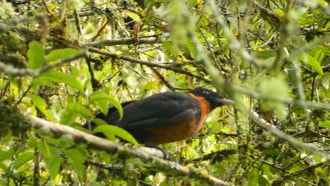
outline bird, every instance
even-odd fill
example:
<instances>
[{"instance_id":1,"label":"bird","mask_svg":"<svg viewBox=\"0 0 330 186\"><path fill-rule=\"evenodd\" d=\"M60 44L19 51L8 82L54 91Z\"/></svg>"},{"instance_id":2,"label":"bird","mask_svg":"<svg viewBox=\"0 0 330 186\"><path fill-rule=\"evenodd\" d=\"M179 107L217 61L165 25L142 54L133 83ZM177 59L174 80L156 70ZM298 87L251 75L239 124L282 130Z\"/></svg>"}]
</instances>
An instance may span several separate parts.
<instances>
[{"instance_id":1,"label":"bird","mask_svg":"<svg viewBox=\"0 0 330 186\"><path fill-rule=\"evenodd\" d=\"M152 95L141 100L135 100L122 103L123 112L123 116L121 119L118 110L113 107L109 107L108 114L105 115L101 112L96 115L96 118L104 120L109 124L117 126L124 129L132 135L139 143L151 146L184 140L197 134L202 128L208 114L215 108L235 103L231 100L227 99L215 92L211 90L199 87L184 93L174 92L165 92ZM92 129L96 125L91 123ZM86 122L84 127L89 128Z\"/></svg>"}]
</instances>

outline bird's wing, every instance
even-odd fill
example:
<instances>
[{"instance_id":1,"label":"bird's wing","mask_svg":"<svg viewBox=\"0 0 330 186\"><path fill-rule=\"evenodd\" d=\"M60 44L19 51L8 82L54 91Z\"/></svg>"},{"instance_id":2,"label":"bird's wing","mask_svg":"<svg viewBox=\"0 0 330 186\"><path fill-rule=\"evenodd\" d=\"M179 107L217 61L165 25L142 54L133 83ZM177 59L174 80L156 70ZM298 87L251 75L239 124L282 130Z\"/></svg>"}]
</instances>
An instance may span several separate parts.
<instances>
[{"instance_id":1,"label":"bird's wing","mask_svg":"<svg viewBox=\"0 0 330 186\"><path fill-rule=\"evenodd\" d=\"M110 113L105 119L108 123L113 124L126 129L135 129L149 127L154 127L161 126L183 122L187 120L191 119L195 117L200 117L200 107L197 101L191 97L185 94L170 92L172 93L167 93L157 94L144 99L127 104L123 107L124 111L124 115L122 120L118 121L118 113Z\"/></svg>"}]
</instances>

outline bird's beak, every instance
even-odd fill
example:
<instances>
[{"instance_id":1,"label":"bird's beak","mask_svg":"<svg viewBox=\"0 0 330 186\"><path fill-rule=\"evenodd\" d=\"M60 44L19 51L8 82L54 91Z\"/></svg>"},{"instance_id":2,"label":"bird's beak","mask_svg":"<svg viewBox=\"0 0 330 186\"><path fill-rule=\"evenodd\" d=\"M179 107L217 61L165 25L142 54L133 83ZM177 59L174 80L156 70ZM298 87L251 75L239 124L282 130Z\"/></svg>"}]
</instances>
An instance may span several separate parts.
<instances>
[{"instance_id":1,"label":"bird's beak","mask_svg":"<svg viewBox=\"0 0 330 186\"><path fill-rule=\"evenodd\" d=\"M232 105L236 103L232 100L221 98L222 99L217 99L216 101L221 104L224 105Z\"/></svg>"}]
</instances>

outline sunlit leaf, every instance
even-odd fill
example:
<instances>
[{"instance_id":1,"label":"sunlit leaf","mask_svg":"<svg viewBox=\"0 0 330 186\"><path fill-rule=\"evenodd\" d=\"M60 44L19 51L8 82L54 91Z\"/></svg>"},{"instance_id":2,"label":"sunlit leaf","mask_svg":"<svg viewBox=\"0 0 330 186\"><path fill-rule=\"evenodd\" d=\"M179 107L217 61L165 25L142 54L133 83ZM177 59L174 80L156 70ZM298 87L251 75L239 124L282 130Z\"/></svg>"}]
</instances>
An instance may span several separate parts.
<instances>
[{"instance_id":1,"label":"sunlit leaf","mask_svg":"<svg viewBox=\"0 0 330 186\"><path fill-rule=\"evenodd\" d=\"M44 64L45 60L45 52L42 45L39 43L35 41L33 41L29 43L29 49L27 53L28 59L28 67L35 69L39 68Z\"/></svg>"},{"instance_id":2,"label":"sunlit leaf","mask_svg":"<svg viewBox=\"0 0 330 186\"><path fill-rule=\"evenodd\" d=\"M330 81L330 74L329 73L325 73L321 78L321 83L324 89L328 90L329 89Z\"/></svg>"},{"instance_id":3,"label":"sunlit leaf","mask_svg":"<svg viewBox=\"0 0 330 186\"><path fill-rule=\"evenodd\" d=\"M40 85L48 85L51 83L49 82L63 83L74 88L75 88L80 91L83 91L83 86L81 81L75 76L70 75L57 70L51 70L44 73L39 77L34 79L31 83L35 86Z\"/></svg>"},{"instance_id":4,"label":"sunlit leaf","mask_svg":"<svg viewBox=\"0 0 330 186\"><path fill-rule=\"evenodd\" d=\"M48 120L54 121L55 119L53 117L51 110L50 110L48 105L47 105L46 101L39 96L35 94L29 94L29 98L30 97L32 101L36 106L39 110L41 112L45 115Z\"/></svg>"},{"instance_id":5,"label":"sunlit leaf","mask_svg":"<svg viewBox=\"0 0 330 186\"><path fill-rule=\"evenodd\" d=\"M305 64L307 64L314 70L320 74L323 74L323 72L320 61L319 61L313 57L308 54L304 53L306 54L303 54L303 55L299 57L299 60Z\"/></svg>"},{"instance_id":6,"label":"sunlit leaf","mask_svg":"<svg viewBox=\"0 0 330 186\"><path fill-rule=\"evenodd\" d=\"M60 59L67 58L74 55L78 54L81 51L74 49L70 48L67 48L63 49L57 49L50 52L46 57L46 61L49 62L55 61Z\"/></svg>"},{"instance_id":7,"label":"sunlit leaf","mask_svg":"<svg viewBox=\"0 0 330 186\"><path fill-rule=\"evenodd\" d=\"M158 83L154 81L150 81L152 82L147 82L142 88L143 91L140 95L140 97L141 99L145 97L147 92L150 90L156 89L158 85Z\"/></svg>"},{"instance_id":8,"label":"sunlit leaf","mask_svg":"<svg viewBox=\"0 0 330 186\"><path fill-rule=\"evenodd\" d=\"M0 151L0 162L4 161L5 160L9 159L15 154L15 150L14 149L10 149L6 151Z\"/></svg>"},{"instance_id":9,"label":"sunlit leaf","mask_svg":"<svg viewBox=\"0 0 330 186\"><path fill-rule=\"evenodd\" d=\"M289 89L287 84L285 80L285 76L283 75L277 75L279 76L268 78L262 79L260 83L260 92L263 97L271 99L284 99L289 97ZM275 112L277 116L280 120L284 120L286 118L287 112L286 106L282 103L280 102L272 101L269 105Z\"/></svg>"},{"instance_id":10,"label":"sunlit leaf","mask_svg":"<svg viewBox=\"0 0 330 186\"><path fill-rule=\"evenodd\" d=\"M321 65L322 63L322 62L325 56L325 52L322 50L318 50L314 56L315 59L320 62Z\"/></svg>"},{"instance_id":11,"label":"sunlit leaf","mask_svg":"<svg viewBox=\"0 0 330 186\"><path fill-rule=\"evenodd\" d=\"M76 172L77 172L81 180L82 179L83 181L85 173L84 175L85 168L84 163L86 159L87 155L85 151L78 147L73 149L72 148L65 151L65 153L67 156L70 162L72 162L73 167L75 171Z\"/></svg>"},{"instance_id":12,"label":"sunlit leaf","mask_svg":"<svg viewBox=\"0 0 330 186\"><path fill-rule=\"evenodd\" d=\"M49 158L53 155L52 154L50 150L49 146L45 140L39 140L38 143L38 148L41 154L44 158Z\"/></svg>"},{"instance_id":13,"label":"sunlit leaf","mask_svg":"<svg viewBox=\"0 0 330 186\"><path fill-rule=\"evenodd\" d=\"M63 160L62 161L62 156L59 155L61 154L53 154L48 160L47 158L45 164L50 176L54 179L55 179L55 178L58 174L60 170L60 166Z\"/></svg>"},{"instance_id":14,"label":"sunlit leaf","mask_svg":"<svg viewBox=\"0 0 330 186\"><path fill-rule=\"evenodd\" d=\"M20 154L18 154L20 155L16 157L18 158L14 161L13 166L13 168L16 169L20 167L29 161L33 159L34 155L34 153L32 152L25 152Z\"/></svg>"},{"instance_id":15,"label":"sunlit leaf","mask_svg":"<svg viewBox=\"0 0 330 186\"><path fill-rule=\"evenodd\" d=\"M90 104L94 104L98 106L104 115L106 115L108 114L108 110L109 104L112 104L117 110L119 114L120 118L122 118L123 114L123 109L120 102L115 98L105 93L96 91L89 95L89 102Z\"/></svg>"},{"instance_id":16,"label":"sunlit leaf","mask_svg":"<svg viewBox=\"0 0 330 186\"><path fill-rule=\"evenodd\" d=\"M130 17L135 21L140 21L141 17L140 19L140 16L133 12L127 12L127 15Z\"/></svg>"},{"instance_id":17,"label":"sunlit leaf","mask_svg":"<svg viewBox=\"0 0 330 186\"><path fill-rule=\"evenodd\" d=\"M319 124L320 127L329 128L330 130L330 121L324 121Z\"/></svg>"},{"instance_id":18,"label":"sunlit leaf","mask_svg":"<svg viewBox=\"0 0 330 186\"><path fill-rule=\"evenodd\" d=\"M209 127L210 125L211 127L208 132L208 134L214 134L219 132L222 126L223 125L219 122L215 121L212 121L208 123Z\"/></svg>"},{"instance_id":19,"label":"sunlit leaf","mask_svg":"<svg viewBox=\"0 0 330 186\"><path fill-rule=\"evenodd\" d=\"M60 121L61 124L67 124L67 125L71 124L75 121L77 117L87 117L89 114L89 110L83 105L77 102L73 103L68 104L65 109L61 114Z\"/></svg>"},{"instance_id":20,"label":"sunlit leaf","mask_svg":"<svg viewBox=\"0 0 330 186\"><path fill-rule=\"evenodd\" d=\"M138 143L135 139L130 133L123 129L119 127L112 125L99 125L101 126L97 126L93 131L95 133L102 133L106 136L110 138L110 139L113 138L113 135L117 136L122 139L126 141L134 144L138 144Z\"/></svg>"}]
</instances>

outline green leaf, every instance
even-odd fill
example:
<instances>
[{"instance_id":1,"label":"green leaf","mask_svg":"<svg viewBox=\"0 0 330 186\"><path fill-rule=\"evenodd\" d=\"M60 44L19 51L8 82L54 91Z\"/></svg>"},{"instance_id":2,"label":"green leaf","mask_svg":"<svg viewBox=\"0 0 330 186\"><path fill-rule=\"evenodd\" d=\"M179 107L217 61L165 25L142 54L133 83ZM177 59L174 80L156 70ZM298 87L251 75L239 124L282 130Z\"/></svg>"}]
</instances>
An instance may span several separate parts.
<instances>
[{"instance_id":1,"label":"green leaf","mask_svg":"<svg viewBox=\"0 0 330 186\"><path fill-rule=\"evenodd\" d=\"M15 152L13 149L9 149L8 151L0 151L0 162L5 161L3 160L7 160L14 156Z\"/></svg>"},{"instance_id":2,"label":"green leaf","mask_svg":"<svg viewBox=\"0 0 330 186\"><path fill-rule=\"evenodd\" d=\"M147 83L143 86L143 90L151 90L157 88L159 85L160 84L154 81L152 81Z\"/></svg>"},{"instance_id":3,"label":"green leaf","mask_svg":"<svg viewBox=\"0 0 330 186\"><path fill-rule=\"evenodd\" d=\"M100 92L96 91L89 95L89 102L90 104L94 104L98 106L104 115L107 115L108 113L108 108L110 103L117 109L120 117L121 119L123 116L123 110L120 102L115 98L109 95L102 92Z\"/></svg>"},{"instance_id":4,"label":"green leaf","mask_svg":"<svg viewBox=\"0 0 330 186\"><path fill-rule=\"evenodd\" d=\"M82 181L84 178L85 173L84 175L85 168L84 163L86 159L87 155L84 150L83 150L80 148L71 148L73 149L66 150L65 153L69 159L69 160L72 164L75 171L76 171Z\"/></svg>"},{"instance_id":5,"label":"green leaf","mask_svg":"<svg viewBox=\"0 0 330 186\"><path fill-rule=\"evenodd\" d=\"M51 121L55 121L54 117L53 116L51 111L50 111L48 106L45 100L39 96L34 94L29 94L29 98L30 97L32 101L39 110L45 115L47 119Z\"/></svg>"},{"instance_id":6,"label":"green leaf","mask_svg":"<svg viewBox=\"0 0 330 186\"><path fill-rule=\"evenodd\" d=\"M330 74L329 73L325 73L321 78L321 83L324 89L328 90L329 89L330 81Z\"/></svg>"},{"instance_id":7,"label":"green leaf","mask_svg":"<svg viewBox=\"0 0 330 186\"><path fill-rule=\"evenodd\" d=\"M13 168L16 169L20 167L29 161L33 159L34 155L34 153L32 152L24 152L26 153L19 154L17 157L17 158L13 164Z\"/></svg>"},{"instance_id":8,"label":"green leaf","mask_svg":"<svg viewBox=\"0 0 330 186\"><path fill-rule=\"evenodd\" d=\"M319 126L322 127L326 128L330 128L330 121L324 121L320 123Z\"/></svg>"},{"instance_id":9,"label":"green leaf","mask_svg":"<svg viewBox=\"0 0 330 186\"><path fill-rule=\"evenodd\" d=\"M208 132L208 135L214 134L219 132L222 127L222 124L220 122L216 121L210 121L212 122L208 122L208 126L212 126L211 127Z\"/></svg>"},{"instance_id":10,"label":"green leaf","mask_svg":"<svg viewBox=\"0 0 330 186\"><path fill-rule=\"evenodd\" d=\"M48 143L43 139L42 139L38 141L38 148L40 152L43 157L48 159L49 158L53 155L52 154L49 147Z\"/></svg>"},{"instance_id":11,"label":"green leaf","mask_svg":"<svg viewBox=\"0 0 330 186\"><path fill-rule=\"evenodd\" d=\"M45 61L45 52L42 45L39 43L35 41L33 41L29 43L29 48L27 52L28 62L28 67L34 69L41 68Z\"/></svg>"},{"instance_id":12,"label":"green leaf","mask_svg":"<svg viewBox=\"0 0 330 186\"><path fill-rule=\"evenodd\" d=\"M159 83L155 82L156 81L153 81L146 83L142 88L143 91L142 94L140 94L140 97L141 99L145 97L147 93L147 91L152 90L157 88Z\"/></svg>"},{"instance_id":13,"label":"green leaf","mask_svg":"<svg viewBox=\"0 0 330 186\"><path fill-rule=\"evenodd\" d=\"M46 61L49 62L55 61L61 59L67 58L74 55L78 54L81 51L74 49L70 48L67 48L63 49L57 49L50 52L46 57Z\"/></svg>"},{"instance_id":14,"label":"green leaf","mask_svg":"<svg viewBox=\"0 0 330 186\"><path fill-rule=\"evenodd\" d=\"M305 64L307 64L314 70L320 74L323 74L323 71L319 61L313 57L307 54L303 54L303 55L299 57L299 60Z\"/></svg>"},{"instance_id":15,"label":"green leaf","mask_svg":"<svg viewBox=\"0 0 330 186\"><path fill-rule=\"evenodd\" d=\"M65 124L67 125L71 124L75 121L77 117L87 117L89 114L89 110L83 105L79 103L75 102L76 103L70 103L61 114L60 121L61 124Z\"/></svg>"},{"instance_id":16,"label":"green leaf","mask_svg":"<svg viewBox=\"0 0 330 186\"><path fill-rule=\"evenodd\" d=\"M281 74L276 77L266 78L262 79L260 83L260 92L262 96L263 97L272 99L284 99L289 97L289 89L287 84L285 80L285 75ZM284 120L286 118L287 112L286 105L280 102L270 101L267 105L274 110L277 116L280 120Z\"/></svg>"},{"instance_id":17,"label":"green leaf","mask_svg":"<svg viewBox=\"0 0 330 186\"><path fill-rule=\"evenodd\" d=\"M325 55L324 51L320 50L319 50L315 53L314 57L316 60L320 62L320 64L321 64L325 56Z\"/></svg>"},{"instance_id":18,"label":"green leaf","mask_svg":"<svg viewBox=\"0 0 330 186\"><path fill-rule=\"evenodd\" d=\"M43 85L46 84L46 85L50 84L51 80L53 82L60 83L64 83L69 86L75 88L80 91L83 92L83 86L81 82L81 81L78 80L77 77L67 74L57 70L50 70L50 71L43 73L40 77L36 78L32 81L33 86Z\"/></svg>"},{"instance_id":19,"label":"green leaf","mask_svg":"<svg viewBox=\"0 0 330 186\"><path fill-rule=\"evenodd\" d=\"M139 22L141 19L139 15L134 12L127 12L127 15L133 19L135 21Z\"/></svg>"},{"instance_id":20,"label":"green leaf","mask_svg":"<svg viewBox=\"0 0 330 186\"><path fill-rule=\"evenodd\" d=\"M53 154L49 159L45 159L46 169L47 169L49 174L52 178L53 179L55 179L59 172L61 163L62 163L62 159L60 155L57 153Z\"/></svg>"},{"instance_id":21,"label":"green leaf","mask_svg":"<svg viewBox=\"0 0 330 186\"><path fill-rule=\"evenodd\" d=\"M248 179L247 177L248 181L248 185L258 185L259 173L257 168L252 168L252 170L248 171Z\"/></svg>"},{"instance_id":22,"label":"green leaf","mask_svg":"<svg viewBox=\"0 0 330 186\"><path fill-rule=\"evenodd\" d=\"M52 147L50 147L47 141L43 138L39 140L38 139L37 145L38 143L38 149L41 155L44 160L45 164L49 174L54 180L59 171L62 160L61 156L58 154L61 152L58 148Z\"/></svg>"},{"instance_id":23,"label":"green leaf","mask_svg":"<svg viewBox=\"0 0 330 186\"><path fill-rule=\"evenodd\" d=\"M108 125L108 124L106 125L101 125L96 127L93 131L93 133L102 133L107 137L109 137L109 139L113 138L113 135L117 136L122 139L136 145L139 143L136 140L130 133L123 129L119 127L112 125Z\"/></svg>"}]
</instances>

